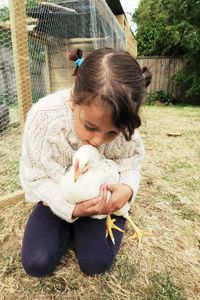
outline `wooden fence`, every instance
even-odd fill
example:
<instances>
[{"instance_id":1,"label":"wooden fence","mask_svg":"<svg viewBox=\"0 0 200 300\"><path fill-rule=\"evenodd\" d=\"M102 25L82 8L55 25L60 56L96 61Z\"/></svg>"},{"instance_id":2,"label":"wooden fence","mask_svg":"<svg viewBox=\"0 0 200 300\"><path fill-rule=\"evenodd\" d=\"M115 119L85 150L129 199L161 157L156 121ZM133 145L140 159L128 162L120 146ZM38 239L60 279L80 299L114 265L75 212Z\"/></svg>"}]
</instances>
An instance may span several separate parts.
<instances>
[{"instance_id":1,"label":"wooden fence","mask_svg":"<svg viewBox=\"0 0 200 300\"><path fill-rule=\"evenodd\" d=\"M164 57L159 57L161 56L157 57L138 57L137 59L141 67L145 66L149 68L152 74L152 81L150 85L147 89L147 93L158 91L162 90L167 91L173 95L175 97L180 97L182 94L182 88L180 87L176 88L174 83L172 79L173 75L174 75L181 70L182 70L186 63L186 59L182 57L178 58Z\"/></svg>"}]
</instances>

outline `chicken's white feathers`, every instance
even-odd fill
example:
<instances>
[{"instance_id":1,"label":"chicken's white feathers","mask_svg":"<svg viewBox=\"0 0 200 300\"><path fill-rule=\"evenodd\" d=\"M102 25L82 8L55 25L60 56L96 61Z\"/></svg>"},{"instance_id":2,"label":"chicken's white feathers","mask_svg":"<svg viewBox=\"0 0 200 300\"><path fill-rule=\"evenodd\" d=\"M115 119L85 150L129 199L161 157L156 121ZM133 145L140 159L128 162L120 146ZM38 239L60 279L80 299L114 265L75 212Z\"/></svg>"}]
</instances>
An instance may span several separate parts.
<instances>
[{"instance_id":1,"label":"chicken's white feathers","mask_svg":"<svg viewBox=\"0 0 200 300\"><path fill-rule=\"evenodd\" d=\"M101 159L98 149L90 145L84 145L78 149L73 158L73 163L77 158L79 162L79 168L82 169L87 165L88 167L88 171L82 175L78 177L77 181L74 183L74 170L73 165L61 179L60 184L60 188L63 195L66 200L71 203L75 204L82 201L91 199L97 197L99 194L100 186L105 183L110 184L116 184L119 180L119 176L118 167L116 163L111 160L107 159Z\"/></svg>"},{"instance_id":2,"label":"chicken's white feathers","mask_svg":"<svg viewBox=\"0 0 200 300\"><path fill-rule=\"evenodd\" d=\"M85 145L81 147L75 152L75 153L73 157L73 165L76 159L80 160L79 161L79 165L80 169L83 169L87 164L89 168L94 166L100 159L100 155L97 149L94 147L90 145Z\"/></svg>"},{"instance_id":3,"label":"chicken's white feathers","mask_svg":"<svg viewBox=\"0 0 200 300\"><path fill-rule=\"evenodd\" d=\"M73 158L73 164L63 177L61 179L60 183L59 183L61 191L65 200L73 204L74 204L97 197L99 195L100 187L103 183L110 184L115 184L119 182L119 173L117 164L113 161L108 159L101 158L100 154L98 151L98 149L90 145L84 145L77 150ZM77 159L79 163L79 168L82 169L87 166L89 170L80 176L79 176L76 182L74 180L74 169L73 165ZM128 211L130 207L128 204L115 213L118 215L125 215ZM104 216L93 216L99 218L106 217Z\"/></svg>"}]
</instances>

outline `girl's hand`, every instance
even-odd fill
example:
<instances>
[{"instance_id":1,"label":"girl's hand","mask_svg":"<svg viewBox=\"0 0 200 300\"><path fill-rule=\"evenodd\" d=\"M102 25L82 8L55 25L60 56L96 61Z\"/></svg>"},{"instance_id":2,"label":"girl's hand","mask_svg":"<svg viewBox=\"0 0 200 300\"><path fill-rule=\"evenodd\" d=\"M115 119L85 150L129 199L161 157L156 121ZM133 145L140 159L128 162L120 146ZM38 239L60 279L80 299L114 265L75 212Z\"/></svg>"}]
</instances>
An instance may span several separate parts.
<instances>
[{"instance_id":1,"label":"girl's hand","mask_svg":"<svg viewBox=\"0 0 200 300\"><path fill-rule=\"evenodd\" d=\"M125 184L115 184L113 185L107 185L107 189L112 193L110 198L106 206L106 210L107 214L109 214L118 210L121 208L129 201L133 194L131 187Z\"/></svg>"},{"instance_id":2,"label":"girl's hand","mask_svg":"<svg viewBox=\"0 0 200 300\"><path fill-rule=\"evenodd\" d=\"M105 184L101 186L99 196L93 199L88 200L81 202L77 204L76 205L72 214L72 217L75 218L80 217L97 215L106 214L107 208L106 209L107 199L107 185Z\"/></svg>"}]
</instances>

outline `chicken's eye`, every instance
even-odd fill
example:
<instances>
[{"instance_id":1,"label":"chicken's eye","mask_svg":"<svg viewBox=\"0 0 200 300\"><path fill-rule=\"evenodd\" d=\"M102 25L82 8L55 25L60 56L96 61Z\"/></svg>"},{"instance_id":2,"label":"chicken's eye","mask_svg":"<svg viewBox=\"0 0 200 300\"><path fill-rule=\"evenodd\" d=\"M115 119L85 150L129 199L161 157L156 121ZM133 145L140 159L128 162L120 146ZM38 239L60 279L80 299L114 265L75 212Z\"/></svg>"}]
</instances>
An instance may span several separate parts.
<instances>
[{"instance_id":1,"label":"chicken's eye","mask_svg":"<svg viewBox=\"0 0 200 300\"><path fill-rule=\"evenodd\" d=\"M82 174L85 174L88 170L89 168L87 164L81 171Z\"/></svg>"}]
</instances>

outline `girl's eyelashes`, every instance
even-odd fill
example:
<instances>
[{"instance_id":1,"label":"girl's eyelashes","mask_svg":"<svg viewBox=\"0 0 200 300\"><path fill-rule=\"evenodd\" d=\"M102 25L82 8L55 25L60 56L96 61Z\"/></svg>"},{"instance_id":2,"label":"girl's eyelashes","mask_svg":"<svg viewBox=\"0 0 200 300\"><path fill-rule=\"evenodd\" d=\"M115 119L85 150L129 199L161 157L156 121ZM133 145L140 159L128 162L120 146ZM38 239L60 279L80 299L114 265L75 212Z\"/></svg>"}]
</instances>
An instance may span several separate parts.
<instances>
[{"instance_id":1,"label":"girl's eyelashes","mask_svg":"<svg viewBox=\"0 0 200 300\"><path fill-rule=\"evenodd\" d=\"M96 127L92 127L85 124L84 125L85 129L91 132L94 132L98 130ZM118 135L120 133L116 131L111 131L107 133L107 136L112 137L114 137Z\"/></svg>"},{"instance_id":2,"label":"girl's eyelashes","mask_svg":"<svg viewBox=\"0 0 200 300\"><path fill-rule=\"evenodd\" d=\"M89 125L84 124L85 129L89 131L96 131L97 129L98 128L87 126Z\"/></svg>"},{"instance_id":3,"label":"girl's eyelashes","mask_svg":"<svg viewBox=\"0 0 200 300\"><path fill-rule=\"evenodd\" d=\"M119 132L111 131L112 132L108 132L108 135L112 137L112 136L116 136L120 133Z\"/></svg>"}]
</instances>

